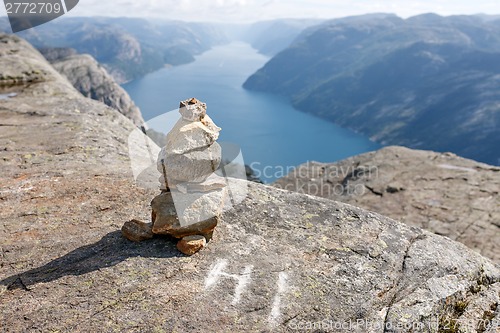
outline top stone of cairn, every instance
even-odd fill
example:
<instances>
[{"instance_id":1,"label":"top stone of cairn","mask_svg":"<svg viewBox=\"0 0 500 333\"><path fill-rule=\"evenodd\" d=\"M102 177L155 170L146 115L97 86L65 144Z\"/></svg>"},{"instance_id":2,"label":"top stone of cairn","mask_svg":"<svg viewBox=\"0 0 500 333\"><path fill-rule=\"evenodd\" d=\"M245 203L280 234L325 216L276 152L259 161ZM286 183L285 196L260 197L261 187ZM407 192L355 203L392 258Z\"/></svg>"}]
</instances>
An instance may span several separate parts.
<instances>
[{"instance_id":1,"label":"top stone of cairn","mask_svg":"<svg viewBox=\"0 0 500 333\"><path fill-rule=\"evenodd\" d=\"M205 116L207 107L205 103L201 102L195 98L193 98L180 102L179 112L184 120L191 121L193 122L202 120Z\"/></svg>"}]
</instances>

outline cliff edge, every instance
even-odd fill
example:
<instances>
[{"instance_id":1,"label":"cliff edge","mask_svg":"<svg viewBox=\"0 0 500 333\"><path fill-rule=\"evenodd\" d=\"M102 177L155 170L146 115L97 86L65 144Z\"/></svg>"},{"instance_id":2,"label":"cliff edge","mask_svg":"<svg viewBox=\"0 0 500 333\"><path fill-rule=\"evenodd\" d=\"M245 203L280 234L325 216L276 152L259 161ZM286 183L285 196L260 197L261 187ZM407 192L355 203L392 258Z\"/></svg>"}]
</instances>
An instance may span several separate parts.
<instances>
[{"instance_id":1,"label":"cliff edge","mask_svg":"<svg viewBox=\"0 0 500 333\"><path fill-rule=\"evenodd\" d=\"M454 154L415 150L402 147L392 146L373 152L357 156L335 163L319 163L313 162L302 165L285 177L273 184L278 187L340 201L380 213L412 226L416 226L461 242L485 256L500 263L500 168L460 157Z\"/></svg>"}]
</instances>

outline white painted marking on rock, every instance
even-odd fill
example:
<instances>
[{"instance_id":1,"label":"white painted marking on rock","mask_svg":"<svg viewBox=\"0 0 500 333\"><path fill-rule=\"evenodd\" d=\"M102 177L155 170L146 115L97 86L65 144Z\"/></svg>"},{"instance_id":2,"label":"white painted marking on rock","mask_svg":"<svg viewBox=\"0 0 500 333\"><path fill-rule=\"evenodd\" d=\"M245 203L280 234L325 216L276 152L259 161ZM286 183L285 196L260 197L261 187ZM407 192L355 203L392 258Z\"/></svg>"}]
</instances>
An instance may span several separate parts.
<instances>
[{"instance_id":1,"label":"white painted marking on rock","mask_svg":"<svg viewBox=\"0 0 500 333\"><path fill-rule=\"evenodd\" d=\"M287 288L287 281L288 277L287 273L283 272L279 273L278 285L278 289L277 293L274 298L272 307L271 312L269 317L269 321L270 325L274 327L277 326L279 317L280 317L281 313L280 308L281 310L281 296L286 292Z\"/></svg>"},{"instance_id":2,"label":"white painted marking on rock","mask_svg":"<svg viewBox=\"0 0 500 333\"><path fill-rule=\"evenodd\" d=\"M222 275L223 274L222 270L226 267L228 262L226 259L222 259L217 262L209 273L206 279L205 284L205 289L207 289L216 284Z\"/></svg>"},{"instance_id":3,"label":"white painted marking on rock","mask_svg":"<svg viewBox=\"0 0 500 333\"><path fill-rule=\"evenodd\" d=\"M251 279L250 277L251 271L252 273L253 266L246 266L242 273L242 275L238 276L233 276L233 277L238 279L238 285L237 285L235 290L235 294L233 298L232 305L236 305L240 301L242 293L243 293L246 287L249 283Z\"/></svg>"},{"instance_id":4,"label":"white painted marking on rock","mask_svg":"<svg viewBox=\"0 0 500 333\"><path fill-rule=\"evenodd\" d=\"M233 297L231 304L234 305L238 304L241 299L241 296L244 292L247 286L251 280L251 274L254 267L250 265L245 267L240 275L230 274L223 271L226 267L228 263L227 259L222 259L217 262L211 270L208 275L205 282L205 289L211 288L217 284L221 277L225 277L233 279L238 282L235 288L235 293Z\"/></svg>"}]
</instances>

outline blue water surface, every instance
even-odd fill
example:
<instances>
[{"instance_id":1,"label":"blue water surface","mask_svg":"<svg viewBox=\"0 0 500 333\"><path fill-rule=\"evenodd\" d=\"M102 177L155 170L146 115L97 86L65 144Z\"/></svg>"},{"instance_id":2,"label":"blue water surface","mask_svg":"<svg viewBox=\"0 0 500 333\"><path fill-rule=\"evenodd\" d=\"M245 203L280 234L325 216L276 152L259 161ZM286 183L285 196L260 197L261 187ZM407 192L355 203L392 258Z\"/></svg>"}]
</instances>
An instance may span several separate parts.
<instances>
[{"instance_id":1,"label":"blue water surface","mask_svg":"<svg viewBox=\"0 0 500 333\"><path fill-rule=\"evenodd\" d=\"M146 121L178 108L179 101L193 97L207 103L209 115L222 130L219 141L231 142L240 146L246 163L252 166L263 181L270 182L282 176L286 171L307 161L334 162L355 155L380 148L380 146L363 136L311 115L298 111L284 98L270 94L248 91L242 88L243 82L270 59L266 56L262 55L245 43L236 42L217 47L197 57L195 62L182 66L166 68L124 85L126 90L140 108Z\"/></svg>"}]
</instances>

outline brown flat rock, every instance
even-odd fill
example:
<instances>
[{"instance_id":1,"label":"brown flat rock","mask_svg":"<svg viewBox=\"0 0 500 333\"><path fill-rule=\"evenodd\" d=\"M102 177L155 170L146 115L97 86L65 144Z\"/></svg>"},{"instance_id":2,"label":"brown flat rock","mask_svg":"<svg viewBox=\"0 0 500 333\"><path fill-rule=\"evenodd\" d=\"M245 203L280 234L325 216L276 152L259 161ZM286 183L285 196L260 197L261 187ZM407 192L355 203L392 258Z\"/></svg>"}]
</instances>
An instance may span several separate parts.
<instances>
[{"instance_id":1,"label":"brown flat rock","mask_svg":"<svg viewBox=\"0 0 500 333\"><path fill-rule=\"evenodd\" d=\"M136 220L127 221L123 226L121 230L124 237L131 241L138 242L146 240L153 238L154 235L152 231L152 223L147 223L140 221Z\"/></svg>"},{"instance_id":2,"label":"brown flat rock","mask_svg":"<svg viewBox=\"0 0 500 333\"><path fill-rule=\"evenodd\" d=\"M204 209L211 210L207 214L208 217L203 219L199 218L200 215L194 216L195 220L191 219L192 224L182 224L178 214L182 214L182 210L176 208L176 203L174 203L172 192L165 192L155 197L151 203L153 227L153 234L168 235L178 238L193 235L211 235L218 223L222 207L218 208L213 206L213 202L205 201L201 204L200 210ZM193 210L202 213L195 206ZM218 211L212 213L212 209L218 209ZM207 194L199 193L200 197ZM181 207L179 202L177 204L177 208ZM189 216L184 217L189 219Z\"/></svg>"},{"instance_id":3,"label":"brown flat rock","mask_svg":"<svg viewBox=\"0 0 500 333\"><path fill-rule=\"evenodd\" d=\"M204 236L197 235L193 235L191 236L187 236L182 238L176 245L178 250L187 255L190 256L196 253L206 246L206 240Z\"/></svg>"}]
</instances>

